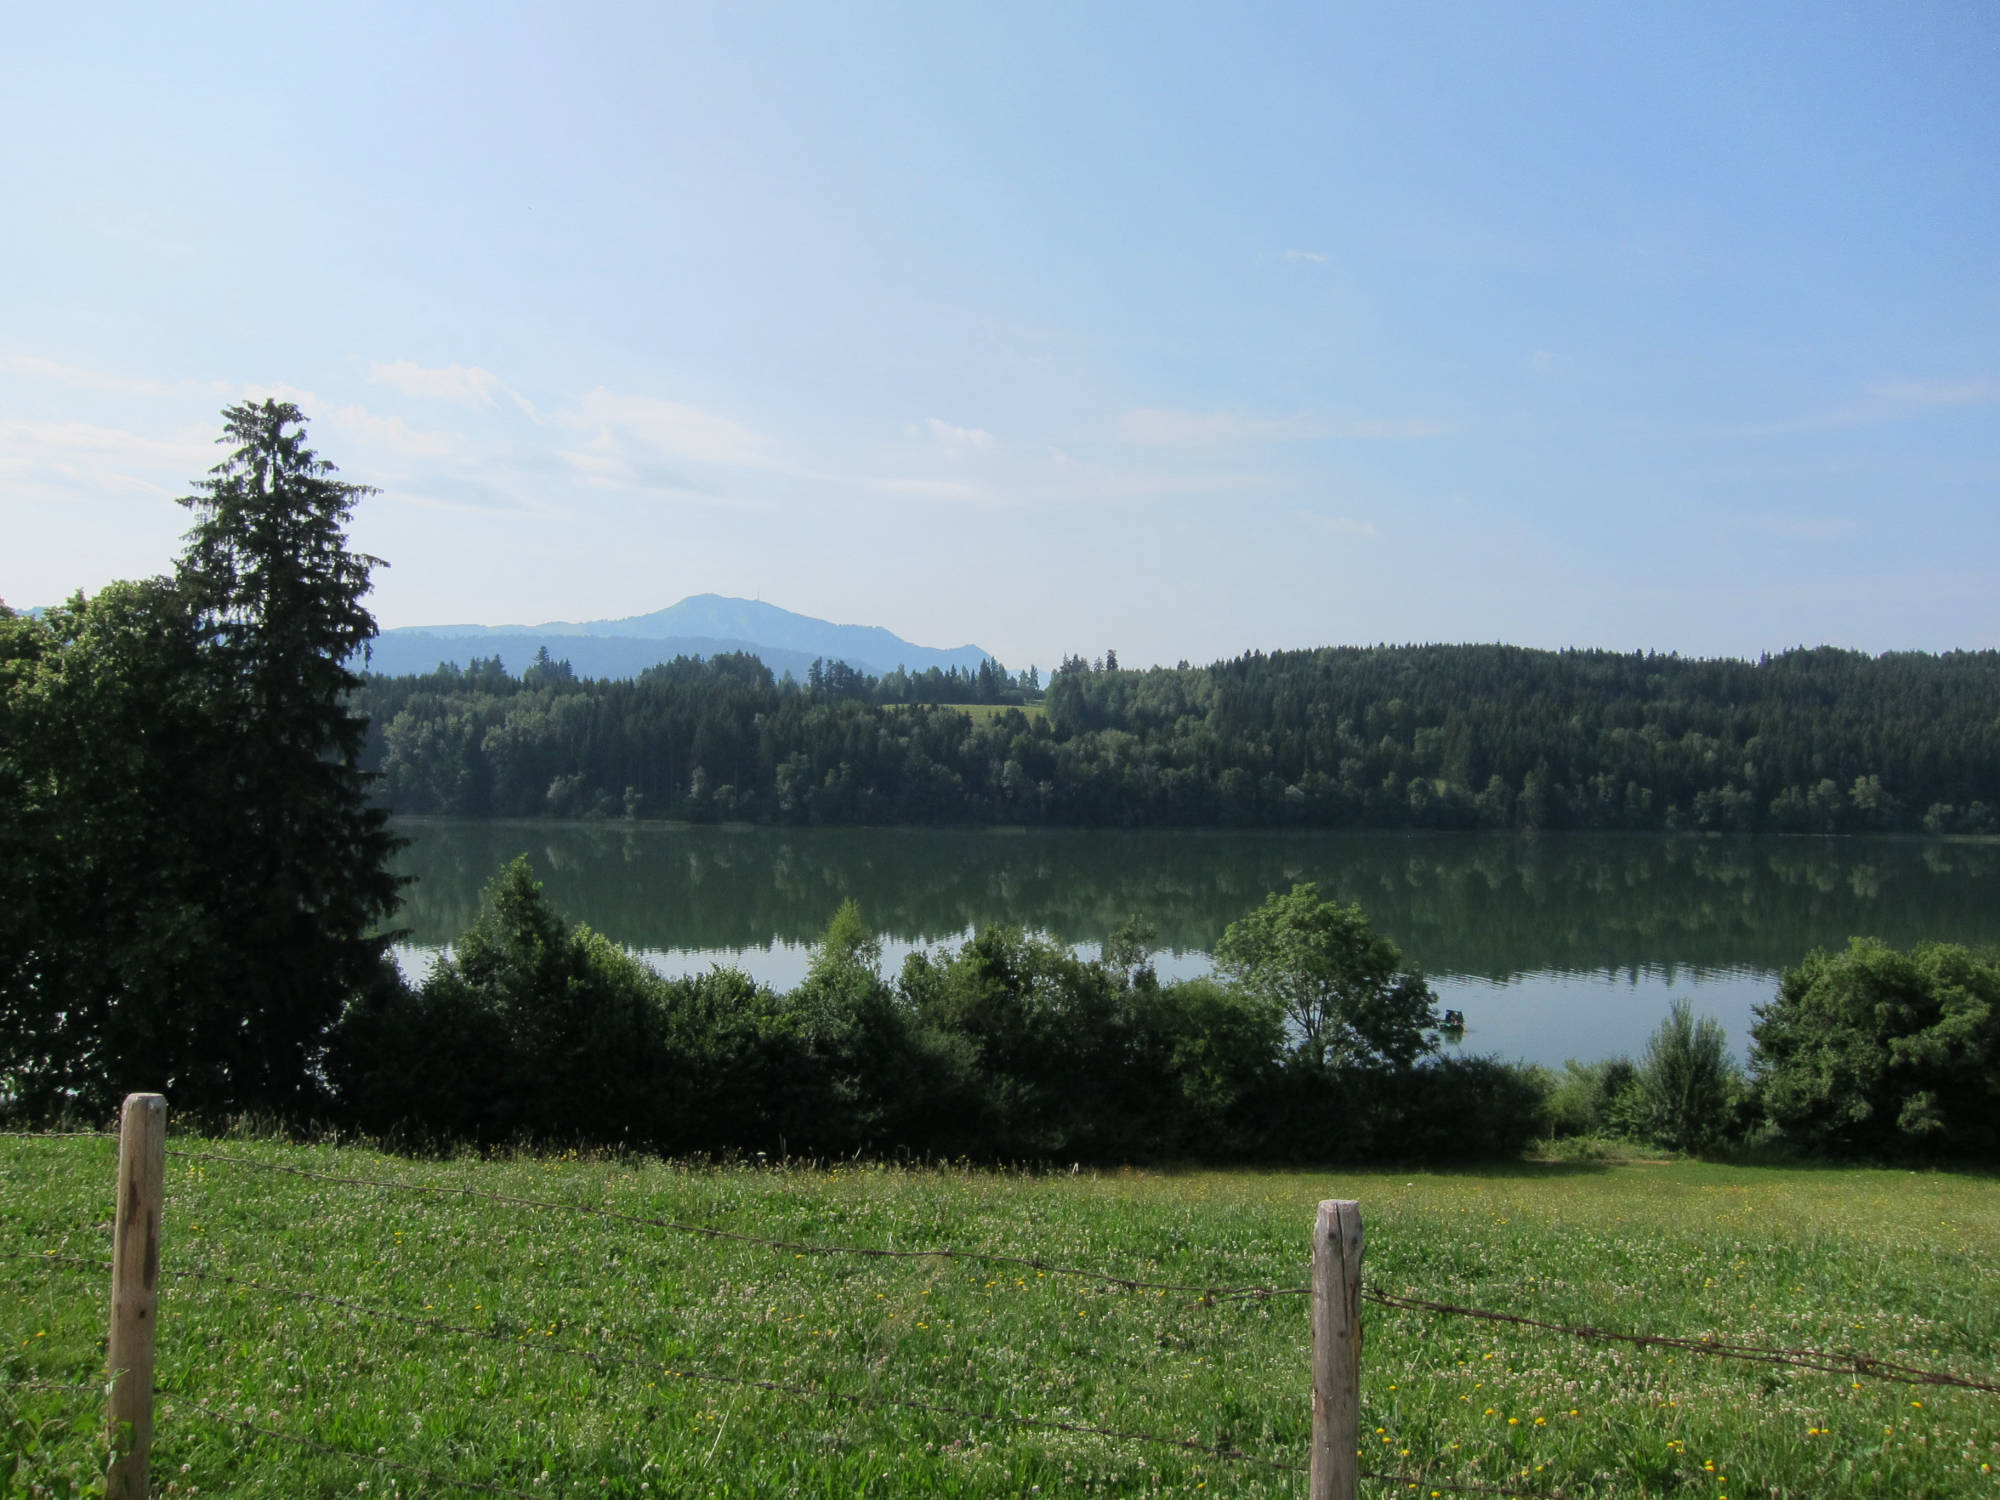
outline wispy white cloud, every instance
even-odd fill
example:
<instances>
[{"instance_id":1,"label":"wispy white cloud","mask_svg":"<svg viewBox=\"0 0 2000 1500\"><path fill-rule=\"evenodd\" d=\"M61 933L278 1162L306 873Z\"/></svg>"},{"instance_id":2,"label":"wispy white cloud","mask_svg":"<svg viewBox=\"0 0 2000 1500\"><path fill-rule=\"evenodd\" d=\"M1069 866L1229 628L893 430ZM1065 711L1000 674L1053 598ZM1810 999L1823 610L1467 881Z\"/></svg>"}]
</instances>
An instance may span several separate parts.
<instances>
[{"instance_id":1,"label":"wispy white cloud","mask_svg":"<svg viewBox=\"0 0 2000 1500\"><path fill-rule=\"evenodd\" d=\"M997 487L966 480L918 476L871 479L865 482L866 487L878 493L963 503L992 502L1000 497Z\"/></svg>"},{"instance_id":2,"label":"wispy white cloud","mask_svg":"<svg viewBox=\"0 0 2000 1500\"><path fill-rule=\"evenodd\" d=\"M993 468L980 476L914 474L867 477L859 484L870 493L997 508L1057 505L1124 504L1159 499L1230 494L1267 489L1281 482L1273 475L1236 473L1197 473L1135 469L1081 463L1054 452L1046 462Z\"/></svg>"},{"instance_id":3,"label":"wispy white cloud","mask_svg":"<svg viewBox=\"0 0 2000 1500\"><path fill-rule=\"evenodd\" d=\"M1753 425L1746 430L1753 435L1777 435L1881 424L1914 419L1940 410L2000 404L2000 380L1985 377L1961 380L1919 380L1900 378L1870 384L1858 397L1838 407L1779 422Z\"/></svg>"},{"instance_id":4,"label":"wispy white cloud","mask_svg":"<svg viewBox=\"0 0 2000 1500\"><path fill-rule=\"evenodd\" d=\"M1194 411L1153 408L1135 408L1120 415L1117 428L1118 436L1130 442L1149 445L1199 444L1298 437L1303 424L1295 417L1257 417L1230 411Z\"/></svg>"},{"instance_id":5,"label":"wispy white cloud","mask_svg":"<svg viewBox=\"0 0 2000 1500\"><path fill-rule=\"evenodd\" d=\"M1427 419L1320 416L1257 416L1231 411L1193 411L1138 407L1122 414L1115 429L1120 437L1129 442L1152 446L1339 439L1414 439L1441 435L1448 430L1443 423Z\"/></svg>"},{"instance_id":6,"label":"wispy white cloud","mask_svg":"<svg viewBox=\"0 0 2000 1500\"><path fill-rule=\"evenodd\" d=\"M474 447L464 434L446 430L414 428L398 416L378 414L354 403L332 407L320 421L328 426L361 439L378 448L405 459L445 460L469 457Z\"/></svg>"},{"instance_id":7,"label":"wispy white cloud","mask_svg":"<svg viewBox=\"0 0 2000 1500\"><path fill-rule=\"evenodd\" d=\"M926 500L942 504L991 508L1122 504L1175 496L1230 493L1271 483L1267 476L1219 473L1192 466L1164 470L1145 463L1121 462L1110 456L1081 457L1055 445L1004 442L988 429L931 418L904 425L903 435L914 441L877 455L875 472L860 474L821 473L812 477L878 496Z\"/></svg>"},{"instance_id":8,"label":"wispy white cloud","mask_svg":"<svg viewBox=\"0 0 2000 1500\"><path fill-rule=\"evenodd\" d=\"M600 386L585 394L575 405L558 414L558 421L587 434L581 446L562 455L593 484L637 481L664 460L730 468L770 470L779 466L772 446L764 437L734 420L691 405L656 398L618 393Z\"/></svg>"},{"instance_id":9,"label":"wispy white cloud","mask_svg":"<svg viewBox=\"0 0 2000 1500\"><path fill-rule=\"evenodd\" d=\"M457 364L441 367L425 367L405 360L370 364L369 379L373 382L386 384L409 396L450 401L462 404L495 407L499 399L504 398L532 420L540 420L533 404L496 375L482 368Z\"/></svg>"},{"instance_id":10,"label":"wispy white cloud","mask_svg":"<svg viewBox=\"0 0 2000 1500\"><path fill-rule=\"evenodd\" d=\"M33 355L9 354L0 357L0 373L60 384L75 388L110 394L145 395L179 395L197 391L207 391L217 395L226 395L230 388L227 382L190 380L162 381L66 364Z\"/></svg>"},{"instance_id":11,"label":"wispy white cloud","mask_svg":"<svg viewBox=\"0 0 2000 1500\"><path fill-rule=\"evenodd\" d=\"M2000 404L2000 380L1982 379L1955 381L1923 381L1900 379L1875 384L1868 389L1868 398L1917 411L1956 406Z\"/></svg>"},{"instance_id":12,"label":"wispy white cloud","mask_svg":"<svg viewBox=\"0 0 2000 1500\"><path fill-rule=\"evenodd\" d=\"M1331 258L1327 253L1302 249L1287 249L1281 252L1281 258L1287 261L1319 264L1328 262Z\"/></svg>"},{"instance_id":13,"label":"wispy white cloud","mask_svg":"<svg viewBox=\"0 0 2000 1500\"><path fill-rule=\"evenodd\" d=\"M380 413L360 404L328 401L312 391L281 383L245 385L237 395L243 401L279 400L295 404L307 420L312 436L308 439L316 449L327 450L326 435L330 434L355 446L339 458L344 467L370 462L473 462L486 451L465 434L453 430L414 427L398 415Z\"/></svg>"},{"instance_id":14,"label":"wispy white cloud","mask_svg":"<svg viewBox=\"0 0 2000 1500\"><path fill-rule=\"evenodd\" d=\"M1364 519L1344 515L1332 516L1303 509L1296 511L1297 518L1311 528L1330 535L1360 539L1373 539L1379 534L1373 523Z\"/></svg>"},{"instance_id":15,"label":"wispy white cloud","mask_svg":"<svg viewBox=\"0 0 2000 1500\"><path fill-rule=\"evenodd\" d=\"M1360 439L1419 439L1443 436L1450 431L1448 424L1433 419L1417 418L1357 418L1333 419L1316 426L1311 433L1313 437Z\"/></svg>"},{"instance_id":16,"label":"wispy white cloud","mask_svg":"<svg viewBox=\"0 0 2000 1500\"><path fill-rule=\"evenodd\" d=\"M948 454L957 457L989 451L996 445L994 435L981 428L955 425L937 418L927 418L926 423L927 429L940 447Z\"/></svg>"},{"instance_id":17,"label":"wispy white cloud","mask_svg":"<svg viewBox=\"0 0 2000 1500\"><path fill-rule=\"evenodd\" d=\"M311 391L281 383L162 382L114 376L25 355L6 358L4 370L37 378L53 370L75 387L104 394L164 397L177 416L165 422L121 424L73 419L52 421L12 420L0 422L0 474L19 494L72 494L136 492L165 496L181 495L225 455L217 424L184 422L191 393L244 401L278 400L296 403L311 422L313 446L332 455L357 478L374 481L406 477L411 469L444 472L478 462L482 452L459 433L415 428L401 418L355 404L326 401Z\"/></svg>"},{"instance_id":18,"label":"wispy white cloud","mask_svg":"<svg viewBox=\"0 0 2000 1500\"><path fill-rule=\"evenodd\" d=\"M1852 518L1832 516L1787 515L1767 515L1745 518L1751 528L1771 535L1792 540L1836 540L1855 534L1857 524Z\"/></svg>"},{"instance_id":19,"label":"wispy white cloud","mask_svg":"<svg viewBox=\"0 0 2000 1500\"><path fill-rule=\"evenodd\" d=\"M1559 356L1553 351L1546 348L1537 348L1528 356L1527 365L1531 371L1539 374L1554 371L1561 363Z\"/></svg>"},{"instance_id":20,"label":"wispy white cloud","mask_svg":"<svg viewBox=\"0 0 2000 1500\"><path fill-rule=\"evenodd\" d=\"M217 460L212 432L189 427L163 436L79 421L0 420L0 478L21 491L136 491L159 495L177 495Z\"/></svg>"}]
</instances>

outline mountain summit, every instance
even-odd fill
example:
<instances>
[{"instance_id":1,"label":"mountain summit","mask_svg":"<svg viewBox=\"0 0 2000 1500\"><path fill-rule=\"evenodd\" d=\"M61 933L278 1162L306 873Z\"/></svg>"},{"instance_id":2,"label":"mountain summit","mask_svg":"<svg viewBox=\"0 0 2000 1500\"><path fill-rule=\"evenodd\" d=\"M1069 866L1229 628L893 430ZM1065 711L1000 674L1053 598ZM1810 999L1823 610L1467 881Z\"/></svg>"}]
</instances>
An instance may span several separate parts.
<instances>
[{"instance_id":1,"label":"mountain summit","mask_svg":"<svg viewBox=\"0 0 2000 1500\"><path fill-rule=\"evenodd\" d=\"M553 657L568 659L580 677L627 677L680 655L705 657L737 650L757 655L776 674L803 677L813 659L841 660L860 671L879 677L899 666L916 673L930 668L972 670L990 654L975 645L939 649L912 644L882 627L836 624L762 602L702 593L652 613L614 620L500 626L448 625L399 628L382 632L375 641L369 670L384 675L430 672L445 661L464 667L474 657L500 656L505 665L518 672L545 646Z\"/></svg>"}]
</instances>

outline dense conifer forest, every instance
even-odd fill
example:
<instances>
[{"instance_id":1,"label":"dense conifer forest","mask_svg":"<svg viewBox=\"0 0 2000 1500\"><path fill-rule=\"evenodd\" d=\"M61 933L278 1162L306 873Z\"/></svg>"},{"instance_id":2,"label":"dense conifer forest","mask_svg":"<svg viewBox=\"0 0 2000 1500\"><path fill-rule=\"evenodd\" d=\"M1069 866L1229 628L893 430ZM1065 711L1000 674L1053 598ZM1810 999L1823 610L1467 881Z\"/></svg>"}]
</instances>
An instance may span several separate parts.
<instances>
[{"instance_id":1,"label":"dense conifer forest","mask_svg":"<svg viewBox=\"0 0 2000 1500\"><path fill-rule=\"evenodd\" d=\"M676 660L627 681L578 680L562 661L539 660L515 677L493 659L424 676L366 678L351 705L372 720L364 761L396 811L465 816L649 817L788 823L1574 829L1981 833L1995 831L2000 798L2000 651L1869 655L1823 647L1749 661L1488 646L1405 646L1255 653L1209 666L1120 670L1114 657L1066 660L1043 689L1034 672L863 676L837 663L782 681L747 654Z\"/></svg>"}]
</instances>

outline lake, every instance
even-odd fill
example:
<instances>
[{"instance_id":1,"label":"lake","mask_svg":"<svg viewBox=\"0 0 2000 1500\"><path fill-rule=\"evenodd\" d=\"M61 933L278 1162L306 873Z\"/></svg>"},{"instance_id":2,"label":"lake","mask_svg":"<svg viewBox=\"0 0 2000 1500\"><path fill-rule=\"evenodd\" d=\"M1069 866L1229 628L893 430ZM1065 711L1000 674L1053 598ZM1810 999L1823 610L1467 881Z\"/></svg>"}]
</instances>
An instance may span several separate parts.
<instances>
[{"instance_id":1,"label":"lake","mask_svg":"<svg viewBox=\"0 0 2000 1500\"><path fill-rule=\"evenodd\" d=\"M1339 900L1357 902L1468 1022L1467 1050L1550 1063L1637 1052L1674 997L1720 1018L1741 1054L1756 1005L1773 996L1779 973L1814 947L1838 947L1854 934L2000 945L2000 842L1911 839L1739 839L1643 835L1033 831L757 828L400 819L399 871L416 877L398 921L410 934L398 958L418 974L475 918L483 885L512 857L526 853L555 904L671 974L727 963L782 989L804 976L808 947L842 900L852 897L884 940L887 973L912 949L959 942L981 925L1013 923L1090 949L1134 914L1157 930L1157 968L1170 978L1203 973L1222 929L1273 890L1310 880Z\"/></svg>"}]
</instances>

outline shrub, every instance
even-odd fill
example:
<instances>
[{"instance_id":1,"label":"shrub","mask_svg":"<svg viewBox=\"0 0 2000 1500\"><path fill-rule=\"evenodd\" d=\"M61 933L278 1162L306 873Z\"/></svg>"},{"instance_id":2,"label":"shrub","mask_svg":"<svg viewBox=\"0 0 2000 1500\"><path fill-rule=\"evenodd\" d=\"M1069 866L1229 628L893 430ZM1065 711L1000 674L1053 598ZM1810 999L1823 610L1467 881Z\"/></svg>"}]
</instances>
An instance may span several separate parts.
<instances>
[{"instance_id":1,"label":"shrub","mask_svg":"<svg viewBox=\"0 0 2000 1500\"><path fill-rule=\"evenodd\" d=\"M1621 1056L1587 1064L1569 1058L1560 1073L1549 1073L1545 1080L1544 1124L1548 1134L1557 1138L1589 1135L1632 1136L1645 1133L1638 1069L1628 1058Z\"/></svg>"},{"instance_id":2,"label":"shrub","mask_svg":"<svg viewBox=\"0 0 2000 1500\"><path fill-rule=\"evenodd\" d=\"M2000 1155L2000 959L1951 944L1925 943L1901 952L1876 939L1856 938L1840 954L1817 950L1783 976L1776 1001L1758 1010L1752 1063L1764 1112L1785 1140L1809 1150L1847 1155L1944 1155L1991 1160Z\"/></svg>"},{"instance_id":3,"label":"shrub","mask_svg":"<svg viewBox=\"0 0 2000 1500\"><path fill-rule=\"evenodd\" d=\"M732 970L668 981L585 925L566 925L521 857L490 883L480 915L417 989L384 984L349 1011L336 1035L328 1069L353 1123L372 1132L481 1143L524 1141L607 1144L671 1152L760 1143L774 1076L786 1076L781 1027L774 1025L775 997Z\"/></svg>"},{"instance_id":4,"label":"shrub","mask_svg":"<svg viewBox=\"0 0 2000 1500\"><path fill-rule=\"evenodd\" d=\"M1727 1134L1739 1088L1739 1071L1728 1053L1726 1035L1719 1021L1709 1016L1696 1020L1687 1000L1673 1001L1668 1014L1651 1036L1637 1074L1638 1121L1647 1134L1676 1150L1696 1152L1711 1148Z\"/></svg>"},{"instance_id":5,"label":"shrub","mask_svg":"<svg viewBox=\"0 0 2000 1500\"><path fill-rule=\"evenodd\" d=\"M1547 1074L1538 1067L1486 1057L1443 1057L1406 1070L1308 1068L1291 1059L1263 1091L1263 1132L1255 1154L1264 1159L1325 1162L1502 1160L1515 1157L1535 1138L1543 1118Z\"/></svg>"}]
</instances>

